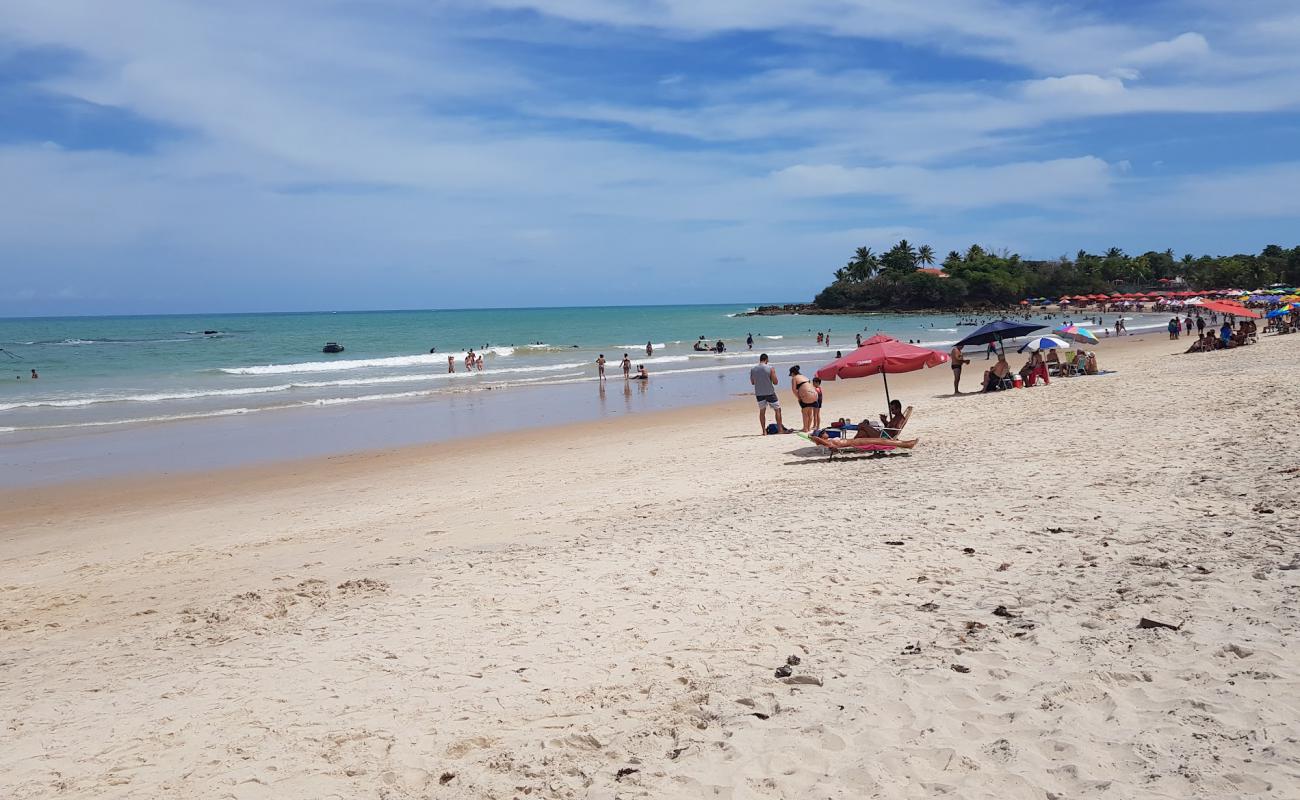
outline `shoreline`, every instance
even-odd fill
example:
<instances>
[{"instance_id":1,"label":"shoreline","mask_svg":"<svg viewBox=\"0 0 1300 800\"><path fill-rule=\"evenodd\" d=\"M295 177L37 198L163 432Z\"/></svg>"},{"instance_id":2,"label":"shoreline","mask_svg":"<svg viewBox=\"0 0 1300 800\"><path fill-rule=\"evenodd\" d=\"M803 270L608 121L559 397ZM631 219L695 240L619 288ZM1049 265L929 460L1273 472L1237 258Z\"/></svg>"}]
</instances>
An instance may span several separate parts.
<instances>
[{"instance_id":1,"label":"shoreline","mask_svg":"<svg viewBox=\"0 0 1300 800\"><path fill-rule=\"evenodd\" d=\"M433 441L365 447L308 456L259 459L213 467L201 462L179 467L130 470L81 478L14 484L0 491L0 503L13 513L38 513L72 501L83 492L100 498L128 492L133 498L153 495L147 488L171 481L199 492L209 478L249 485L268 480L284 470L296 475L321 469L347 476L351 464L373 469L376 462L410 463L424 459L455 457L471 439L479 449L522 439L532 445L580 434L591 428L610 434L636 432L641 426L652 431L703 416L711 418L754 417L752 427L757 427L756 412L749 386L727 392L728 398L598 417L537 424L481 434L467 433ZM884 410L882 380L869 378L825 383L828 400L822 424L865 407L858 417ZM917 395L938 400L951 399L951 369L943 366L890 377L890 390L894 397ZM1105 368L1113 355L1158 349L1162 345L1176 346L1157 332L1140 332L1129 336L1105 338L1095 347ZM781 384L779 391L787 426L798 428L799 410L790 397L783 363L777 365ZM980 351L970 355L971 362L963 376L963 387L977 386L985 360ZM135 430L120 431L125 436L151 435L166 443L173 433L165 423ZM177 422L222 434L221 419ZM311 414L318 409L271 411L263 419L275 414ZM404 410L418 414L427 402L404 403ZM574 384L576 389L600 388L593 379ZM651 375L651 386L639 386L638 392L666 382ZM520 391L513 397L527 406L529 397ZM746 362L743 369L729 368L742 375L753 364ZM1016 366L1019 354L1008 352L1008 359ZM622 388L621 377L606 382ZM377 410L392 410L391 403Z\"/></svg>"},{"instance_id":2,"label":"shoreline","mask_svg":"<svg viewBox=\"0 0 1300 800\"><path fill-rule=\"evenodd\" d=\"M182 324L145 318L113 331L94 322L76 330L25 330L12 333L50 358L65 357L63 368L42 369L42 380L11 383L0 403L0 486L29 486L146 472L199 471L463 438L674 407L705 405L749 392L746 373L754 355L744 349L744 337L751 334L758 352L767 351L780 372L795 363L807 368L833 359L836 349L814 340L812 328L850 328L835 335L837 347L851 349L855 330L883 332L946 352L945 341L963 334L962 320L911 315L855 316L835 326L796 318L758 323L735 318L736 307L682 307L664 312L663 318L628 320L617 309L596 309L591 319L533 319L527 314L496 321L470 311L472 325L497 325L514 338L540 324L561 341L629 340L618 329L651 328L673 333L655 340L653 357L633 359L649 366L651 383L619 388L618 371L598 396L592 362L609 347L540 345L490 347L486 372L446 374L431 354L403 352L396 343L427 336L426 325L447 323L440 318L396 313L376 327L369 315L316 319L302 326L298 317L234 323L214 338L193 338L201 321L182 317L187 336L178 338L170 331ZM312 339L326 331L359 346L353 358L298 361L276 358L298 349L293 338ZM734 346L723 354L696 353L682 337L696 327L721 333Z\"/></svg>"}]
</instances>

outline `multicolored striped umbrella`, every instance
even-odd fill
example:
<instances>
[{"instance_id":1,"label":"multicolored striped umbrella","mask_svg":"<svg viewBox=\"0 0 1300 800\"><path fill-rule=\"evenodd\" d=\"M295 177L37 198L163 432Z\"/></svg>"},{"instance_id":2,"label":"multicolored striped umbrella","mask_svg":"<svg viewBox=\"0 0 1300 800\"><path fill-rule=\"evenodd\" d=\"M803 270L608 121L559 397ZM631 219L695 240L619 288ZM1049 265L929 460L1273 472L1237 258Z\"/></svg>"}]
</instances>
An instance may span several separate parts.
<instances>
[{"instance_id":1,"label":"multicolored striped umbrella","mask_svg":"<svg viewBox=\"0 0 1300 800\"><path fill-rule=\"evenodd\" d=\"M1082 327L1075 325L1064 325L1054 330L1055 334L1074 342L1096 344L1100 341L1093 333Z\"/></svg>"},{"instance_id":2,"label":"multicolored striped umbrella","mask_svg":"<svg viewBox=\"0 0 1300 800\"><path fill-rule=\"evenodd\" d=\"M1056 336L1047 335L1031 339L1019 348L1017 352L1034 351L1056 349L1070 349L1072 345L1066 340Z\"/></svg>"}]
</instances>

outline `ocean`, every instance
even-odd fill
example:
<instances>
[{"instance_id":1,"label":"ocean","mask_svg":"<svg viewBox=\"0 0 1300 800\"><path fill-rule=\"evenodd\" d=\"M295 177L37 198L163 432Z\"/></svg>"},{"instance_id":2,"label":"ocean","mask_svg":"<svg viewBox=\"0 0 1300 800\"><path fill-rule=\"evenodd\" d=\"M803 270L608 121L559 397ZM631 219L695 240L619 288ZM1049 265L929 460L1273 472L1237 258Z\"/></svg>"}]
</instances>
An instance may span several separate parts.
<instances>
[{"instance_id":1,"label":"ocean","mask_svg":"<svg viewBox=\"0 0 1300 800\"><path fill-rule=\"evenodd\" d=\"M291 457L378 447L634 411L719 400L748 390L746 373L761 350L779 367L799 362L808 371L853 348L855 334L884 333L944 350L979 320L948 315L742 316L752 305L728 305L238 314L0 319L0 364L13 373L0 380L0 466L10 471L30 468L30 449L15 453L16 445L95 436L92 449L130 450L145 428L210 419L227 419L223 432L266 440L276 420L294 420L301 433L292 443L279 442L277 457ZM588 403L589 392L559 392L559 387L589 385L595 380L597 355L604 353L611 384L623 384L619 363L624 353L648 370L657 389L672 385L672 391L630 393L626 403L609 404L604 389ZM141 467L173 464L176 454L140 452ZM727 344L724 353L697 353L691 345L700 338ZM471 348L484 356L483 371L466 372L462 357ZM387 408L384 424L364 423L364 412ZM344 345L342 354L321 353L327 341ZM69 459L66 445L42 460ZM830 346L816 343L817 331L830 331ZM455 372L448 374L447 355L453 356Z\"/></svg>"}]
</instances>

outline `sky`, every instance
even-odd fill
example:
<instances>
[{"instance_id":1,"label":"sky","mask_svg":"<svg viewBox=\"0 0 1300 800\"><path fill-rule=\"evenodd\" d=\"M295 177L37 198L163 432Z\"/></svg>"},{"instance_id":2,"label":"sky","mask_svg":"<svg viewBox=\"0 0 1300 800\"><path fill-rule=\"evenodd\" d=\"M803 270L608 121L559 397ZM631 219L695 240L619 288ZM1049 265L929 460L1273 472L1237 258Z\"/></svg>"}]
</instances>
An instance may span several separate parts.
<instances>
[{"instance_id":1,"label":"sky","mask_svg":"<svg viewBox=\"0 0 1300 800\"><path fill-rule=\"evenodd\" d=\"M976 243L1041 259L1110 247L1218 254L1300 244L1300 7L1292 0L1091 0L474 0L118 0L0 0L0 316L781 301L808 300L862 244L881 251L902 237L944 253Z\"/></svg>"}]
</instances>

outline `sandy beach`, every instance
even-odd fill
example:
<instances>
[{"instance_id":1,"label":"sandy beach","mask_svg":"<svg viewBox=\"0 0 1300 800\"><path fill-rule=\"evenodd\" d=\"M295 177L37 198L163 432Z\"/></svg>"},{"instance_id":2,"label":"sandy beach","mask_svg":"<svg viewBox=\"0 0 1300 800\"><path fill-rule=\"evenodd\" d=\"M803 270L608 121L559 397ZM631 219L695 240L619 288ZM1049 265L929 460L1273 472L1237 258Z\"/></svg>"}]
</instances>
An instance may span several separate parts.
<instances>
[{"instance_id":1,"label":"sandy beach","mask_svg":"<svg viewBox=\"0 0 1300 800\"><path fill-rule=\"evenodd\" d=\"M753 399L443 444L196 475L150 476L0 494L5 509L0 562L0 798L923 798L1199 798L1300 796L1300 546L1294 534L1300 464L1294 450L1300 336L1270 337L1240 350L1174 357L1189 344L1151 335L1097 347L1107 374L992 395L953 397L947 367L889 379L894 394L917 408L907 431L922 441L909 456L829 461L795 436L758 437ZM884 410L879 378L828 384L824 420ZM963 384L973 390L986 362L976 354ZM783 384L788 424L798 416ZM1143 617L1177 627L1139 628Z\"/></svg>"}]
</instances>

